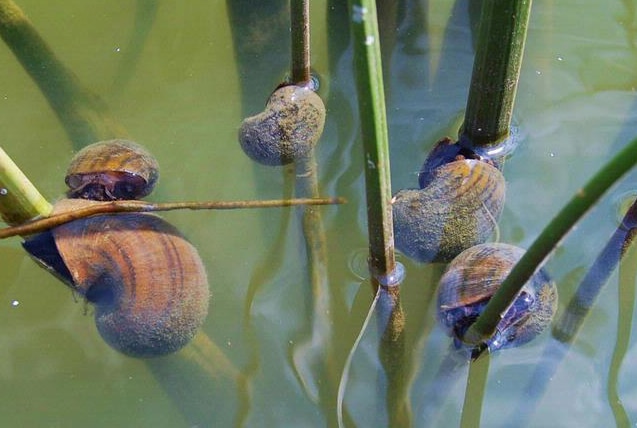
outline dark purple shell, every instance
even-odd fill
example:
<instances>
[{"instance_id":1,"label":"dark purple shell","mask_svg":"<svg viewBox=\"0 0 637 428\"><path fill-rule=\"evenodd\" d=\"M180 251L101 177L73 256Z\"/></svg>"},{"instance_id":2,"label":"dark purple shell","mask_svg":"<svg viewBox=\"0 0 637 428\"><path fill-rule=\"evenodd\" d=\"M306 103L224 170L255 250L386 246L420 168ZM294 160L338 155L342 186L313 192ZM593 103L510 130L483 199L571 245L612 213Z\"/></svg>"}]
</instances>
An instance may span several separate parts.
<instances>
[{"instance_id":1,"label":"dark purple shell","mask_svg":"<svg viewBox=\"0 0 637 428\"><path fill-rule=\"evenodd\" d=\"M117 139L92 144L79 151L72 160L68 168L65 180L69 188L68 194L69 198L78 198L96 200L139 199L151 193L159 177L159 166L154 156L141 146L131 141Z\"/></svg>"},{"instance_id":2,"label":"dark purple shell","mask_svg":"<svg viewBox=\"0 0 637 428\"><path fill-rule=\"evenodd\" d=\"M451 262L440 280L438 294L438 318L445 329L459 343L466 330L477 318L510 271L524 253L523 249L508 244L496 243L487 243L472 247L463 252ZM557 293L555 285L541 269L525 284L515 301L509 308L498 325L496 334L486 343L491 351L508 347L518 346L531 340L548 326L556 310L557 304Z\"/></svg>"}]
</instances>

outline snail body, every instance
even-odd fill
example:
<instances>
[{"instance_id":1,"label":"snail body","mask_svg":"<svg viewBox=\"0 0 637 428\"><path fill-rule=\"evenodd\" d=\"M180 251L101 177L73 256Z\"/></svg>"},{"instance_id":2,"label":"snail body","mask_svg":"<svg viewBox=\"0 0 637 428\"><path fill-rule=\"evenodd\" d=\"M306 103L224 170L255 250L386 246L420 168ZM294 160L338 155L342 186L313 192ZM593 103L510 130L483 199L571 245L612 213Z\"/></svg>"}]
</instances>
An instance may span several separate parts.
<instances>
[{"instance_id":1,"label":"snail body","mask_svg":"<svg viewBox=\"0 0 637 428\"><path fill-rule=\"evenodd\" d=\"M128 214L102 215L80 219L55 228L50 231L63 267L34 253L36 246L26 242L25 247L40 263L51 269L71 287L95 307L95 320L98 331L105 341L118 351L133 357L153 357L175 352L189 342L205 319L208 310L209 296L207 276L202 262L195 248L169 223L157 216L150 214L132 213ZM54 213L83 207L97 202L68 198L56 203Z\"/></svg>"},{"instance_id":2,"label":"snail body","mask_svg":"<svg viewBox=\"0 0 637 428\"><path fill-rule=\"evenodd\" d=\"M392 201L393 208L395 245L404 254L420 262L447 262L464 250L474 245L484 242L491 236L497 225L497 219L501 213L504 204L505 190L505 179L498 169L486 162L474 159L463 159L444 164L431 171L431 180L423 189L405 189L397 192Z\"/></svg>"},{"instance_id":3,"label":"snail body","mask_svg":"<svg viewBox=\"0 0 637 428\"><path fill-rule=\"evenodd\" d=\"M272 93L268 100L264 111L243 121L239 131L239 141L242 148L249 157L258 162L267 165L286 165L309 154L321 136L325 121L325 107L320 97L309 86L287 85L280 87Z\"/></svg>"},{"instance_id":4,"label":"snail body","mask_svg":"<svg viewBox=\"0 0 637 428\"><path fill-rule=\"evenodd\" d=\"M464 251L451 262L439 282L438 299L438 318L443 327L454 339L458 345L467 329L477 318L513 267L524 254L524 250L509 244L497 243L487 243L474 246ZM513 303L503 315L494 335L486 344L491 352L500 349L518 346L528 342L541 333L550 323L556 311L557 305L557 292L555 284L541 268L523 287Z\"/></svg>"},{"instance_id":5,"label":"snail body","mask_svg":"<svg viewBox=\"0 0 637 428\"><path fill-rule=\"evenodd\" d=\"M79 198L95 200L139 199L151 193L159 177L159 166L154 156L141 146L131 141L117 139L94 143L80 150L73 158L68 168L65 180L69 187L68 196L72 198Z\"/></svg>"}]
</instances>

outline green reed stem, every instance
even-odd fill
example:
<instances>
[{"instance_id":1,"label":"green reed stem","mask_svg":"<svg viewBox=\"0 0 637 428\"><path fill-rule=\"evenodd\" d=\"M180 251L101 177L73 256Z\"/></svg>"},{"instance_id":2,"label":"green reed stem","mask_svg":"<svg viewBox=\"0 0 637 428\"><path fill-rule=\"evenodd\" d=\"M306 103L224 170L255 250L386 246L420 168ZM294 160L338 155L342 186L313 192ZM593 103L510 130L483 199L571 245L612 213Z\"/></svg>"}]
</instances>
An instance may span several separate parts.
<instances>
[{"instance_id":1,"label":"green reed stem","mask_svg":"<svg viewBox=\"0 0 637 428\"><path fill-rule=\"evenodd\" d=\"M310 33L309 0L290 0L291 28L291 53L292 61L291 65L292 81L296 84L303 82L309 82L311 78L310 71Z\"/></svg>"},{"instance_id":2,"label":"green reed stem","mask_svg":"<svg viewBox=\"0 0 637 428\"><path fill-rule=\"evenodd\" d=\"M119 137L128 137L125 129L112 118L105 103L97 96L81 85L75 74L66 67L56 56L21 9L12 0L0 0L0 36L8 46L42 92L60 121L76 149L97 141Z\"/></svg>"},{"instance_id":3,"label":"green reed stem","mask_svg":"<svg viewBox=\"0 0 637 428\"><path fill-rule=\"evenodd\" d=\"M369 244L370 250L369 264L373 278L385 277L393 272L395 268L394 242L391 197L390 168L387 123L378 28L375 0L349 0L351 25L354 48L355 68L360 119L364 153Z\"/></svg>"},{"instance_id":4,"label":"green reed stem","mask_svg":"<svg viewBox=\"0 0 637 428\"><path fill-rule=\"evenodd\" d=\"M508 136L521 65L532 0L489 0L483 1L472 77L463 126L461 134L476 146L481 146L494 144Z\"/></svg>"},{"instance_id":5,"label":"green reed stem","mask_svg":"<svg viewBox=\"0 0 637 428\"><path fill-rule=\"evenodd\" d=\"M51 206L2 148L0 146L0 215L3 221L10 225L20 224L39 216L45 216L49 214L52 208Z\"/></svg>"},{"instance_id":6,"label":"green reed stem","mask_svg":"<svg viewBox=\"0 0 637 428\"><path fill-rule=\"evenodd\" d=\"M513 268L498 290L491 299L475 323L470 326L463 339L467 344L477 345L487 340L492 336L502 316L523 286L540 266L560 241L577 222L599 199L606 191L637 163L637 139L634 139L621 150L593 176L589 182L573 196L567 204L540 234L517 264Z\"/></svg>"}]
</instances>

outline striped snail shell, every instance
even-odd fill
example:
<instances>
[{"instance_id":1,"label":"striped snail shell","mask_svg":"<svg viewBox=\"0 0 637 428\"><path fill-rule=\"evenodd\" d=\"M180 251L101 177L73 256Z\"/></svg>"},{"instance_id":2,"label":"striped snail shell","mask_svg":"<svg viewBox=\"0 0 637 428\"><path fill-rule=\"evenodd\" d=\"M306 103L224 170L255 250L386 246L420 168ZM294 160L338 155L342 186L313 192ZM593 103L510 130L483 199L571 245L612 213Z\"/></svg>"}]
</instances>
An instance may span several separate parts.
<instances>
[{"instance_id":1,"label":"striped snail shell","mask_svg":"<svg viewBox=\"0 0 637 428\"><path fill-rule=\"evenodd\" d=\"M503 207L505 194L505 181L501 171L486 162L473 159L465 159L451 162L433 169L430 182L423 189L407 189L397 192L392 201L393 207L395 244L398 249L409 257L421 262L447 262L464 250L472 246L486 241L494 231Z\"/></svg>"},{"instance_id":2,"label":"striped snail shell","mask_svg":"<svg viewBox=\"0 0 637 428\"><path fill-rule=\"evenodd\" d=\"M311 86L285 85L275 90L269 98L264 111L243 121L239 131L239 141L242 148L249 157L258 162L267 165L285 165L308 155L319 139L322 133L325 121L325 107L320 97L312 90Z\"/></svg>"},{"instance_id":3,"label":"striped snail shell","mask_svg":"<svg viewBox=\"0 0 637 428\"><path fill-rule=\"evenodd\" d=\"M464 251L451 262L439 282L438 299L438 318L442 325L458 344L468 328L478 317L490 299L500 286L513 267L524 254L524 250L512 245L500 243L485 243L470 248ZM557 292L555 284L543 269L539 269L523 287L513 303L506 311L497 327L495 335L486 343L490 351L518 346L528 342L541 333L550 323L556 311L557 305Z\"/></svg>"},{"instance_id":4,"label":"striped snail shell","mask_svg":"<svg viewBox=\"0 0 637 428\"><path fill-rule=\"evenodd\" d=\"M208 283L204 266L195 248L181 235L177 229L161 218L151 214L132 213L128 214L101 215L80 219L54 228L49 232L61 259L56 262L48 255L33 254L35 246L26 241L25 248L46 268L51 269L73 289L94 305L96 326L103 339L116 350L133 357L151 357L164 355L178 350L188 343L202 324L207 314L209 301ZM56 203L54 213L100 203L78 199L66 199Z\"/></svg>"},{"instance_id":5,"label":"striped snail shell","mask_svg":"<svg viewBox=\"0 0 637 428\"><path fill-rule=\"evenodd\" d=\"M159 177L159 166L154 156L141 146L131 141L116 139L91 144L79 151L72 160L68 168L65 180L69 188L68 194L69 198L79 198L95 200L139 199L151 193Z\"/></svg>"}]
</instances>

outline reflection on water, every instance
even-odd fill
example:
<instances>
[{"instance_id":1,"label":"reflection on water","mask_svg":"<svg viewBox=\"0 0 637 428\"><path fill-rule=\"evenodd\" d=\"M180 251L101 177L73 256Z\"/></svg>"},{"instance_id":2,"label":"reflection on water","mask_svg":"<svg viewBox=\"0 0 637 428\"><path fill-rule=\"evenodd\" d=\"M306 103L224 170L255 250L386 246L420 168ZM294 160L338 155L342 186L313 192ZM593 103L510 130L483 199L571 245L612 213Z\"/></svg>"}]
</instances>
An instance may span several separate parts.
<instances>
[{"instance_id":1,"label":"reflection on water","mask_svg":"<svg viewBox=\"0 0 637 428\"><path fill-rule=\"evenodd\" d=\"M368 284L360 279L358 250L366 248L363 174L345 2L312 2L314 51L313 68L322 79L319 92L329 109L324 134L316 149L319 193L347 197L347 206L319 208L326 237L327 263L319 274L323 287L320 296L312 285L300 209L278 209L263 211L165 214L197 247L208 272L213 299L204 330L214 343L214 364L228 368L216 376L201 373L196 358L175 355L151 364L116 354L102 342L91 320L90 308L77 303L65 287L32 264L13 241L2 242L0 309L0 374L6 387L0 393L1 425L26 426L323 426L336 420L337 387L344 363L374 297ZM62 5L23 0L20 4L51 47L84 85L102 97L130 135L158 157L162 176L154 200L236 199L281 197L294 193L294 169L256 166L241 152L236 133L243 117L258 112L288 69L288 31L284 1L272 1L275 14L267 15L268 2L227 2L261 19L259 28L230 27L225 2L158 3L151 26L136 28L135 8L153 2L66 2ZM523 141L504 169L509 191L500 224L500 240L526 248L570 196L618 149L637 134L634 82L633 10L624 3L539 1L534 4L515 113ZM389 55L388 99L393 189L413 186L426 153L443 135L455 136L465 102L471 70L472 44L468 0L455 1L399 1L396 36L386 39L394 46ZM354 355L343 408L346 426L384 426L389 419L388 406L411 415L413 426L431 426L419 417L422 401L451 340L436 325L431 299L444 265L425 266L401 259L407 270L400 301L404 322L398 354L378 351L383 337L380 321L371 323ZM606 385L616 335L617 277L612 277L530 421L531 426L613 426ZM63 173L73 150L67 136L48 105L7 48L0 46L5 77L0 85L2 145L49 199L57 199L64 191ZM541 355L546 335L533 342L493 356L481 420L486 427L501 424L510 416L498 409L513 407ZM589 265L616 226L615 199L632 188L633 172L564 241L547 266L561 287L568 273ZM637 419L637 392L629 381L636 370L634 339L621 366L618 393L631 420ZM438 426L457 425L463 400L465 374L461 373L439 407ZM392 359L400 359L404 377L389 378ZM246 31L246 42L238 45L232 33ZM564 285L563 303L569 300L574 286ZM385 394L399 384L394 405ZM138 55L133 62L122 49Z\"/></svg>"}]
</instances>

